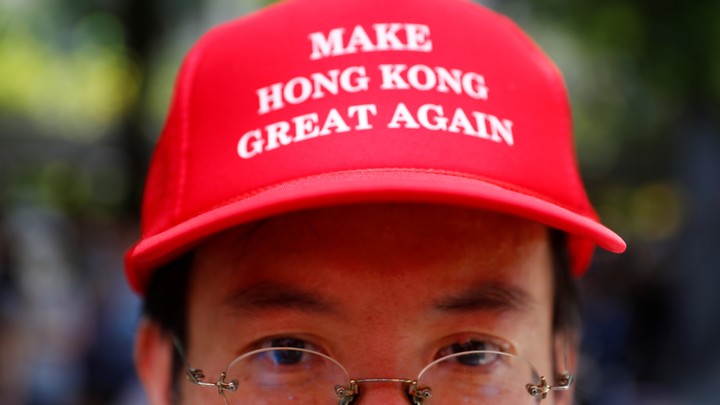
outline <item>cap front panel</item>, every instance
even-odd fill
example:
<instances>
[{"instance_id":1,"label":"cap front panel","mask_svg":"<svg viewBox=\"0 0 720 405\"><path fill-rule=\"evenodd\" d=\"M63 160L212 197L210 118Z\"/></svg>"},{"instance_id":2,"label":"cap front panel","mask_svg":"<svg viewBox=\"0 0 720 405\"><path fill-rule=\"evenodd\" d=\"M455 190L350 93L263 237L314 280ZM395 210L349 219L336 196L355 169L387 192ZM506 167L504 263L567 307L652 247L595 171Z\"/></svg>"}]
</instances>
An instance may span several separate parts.
<instances>
[{"instance_id":1,"label":"cap front panel","mask_svg":"<svg viewBox=\"0 0 720 405\"><path fill-rule=\"evenodd\" d=\"M533 194L553 196L557 183L544 180L557 177L561 155L569 149L565 105L551 87L559 85L555 72L527 41L516 40L513 26L489 17L483 26L476 21L489 11L450 1L430 14L399 0L374 9L358 2L342 2L342 8L326 2L291 2L255 16L244 23L227 25L211 33L199 46L202 57L191 86L188 161L186 190L204 190L183 195L187 217L284 181L328 172L378 168L424 168L442 170L514 185Z\"/></svg>"}]
</instances>

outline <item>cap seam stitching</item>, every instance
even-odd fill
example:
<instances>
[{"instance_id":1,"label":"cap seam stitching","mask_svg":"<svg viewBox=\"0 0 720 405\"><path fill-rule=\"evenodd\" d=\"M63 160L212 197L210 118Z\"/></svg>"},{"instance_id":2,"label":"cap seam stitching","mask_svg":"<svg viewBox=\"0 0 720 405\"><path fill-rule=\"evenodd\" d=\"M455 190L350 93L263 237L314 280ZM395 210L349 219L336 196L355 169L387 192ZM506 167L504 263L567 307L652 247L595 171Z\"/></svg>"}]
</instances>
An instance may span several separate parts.
<instances>
[{"instance_id":1,"label":"cap seam stitching","mask_svg":"<svg viewBox=\"0 0 720 405\"><path fill-rule=\"evenodd\" d=\"M181 102L180 108L181 112L180 132L178 149L179 155L184 158L178 159L178 188L173 211L173 215L176 219L180 219L182 210L187 181L187 170L189 159L189 142L191 118L191 110L190 106L194 80L197 67L205 48L202 44L196 48L187 61L187 70L184 70L180 79L182 87L178 90L182 93L180 98Z\"/></svg>"}]
</instances>

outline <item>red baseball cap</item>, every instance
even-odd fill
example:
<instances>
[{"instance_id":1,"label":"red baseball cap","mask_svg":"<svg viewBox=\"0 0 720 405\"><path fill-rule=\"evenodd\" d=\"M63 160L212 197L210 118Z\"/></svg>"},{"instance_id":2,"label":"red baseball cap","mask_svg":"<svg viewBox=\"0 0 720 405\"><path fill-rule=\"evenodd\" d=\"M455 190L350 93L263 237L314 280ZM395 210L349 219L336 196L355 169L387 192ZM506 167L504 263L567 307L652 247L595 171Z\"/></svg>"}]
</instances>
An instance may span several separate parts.
<instances>
[{"instance_id":1,"label":"red baseball cap","mask_svg":"<svg viewBox=\"0 0 720 405\"><path fill-rule=\"evenodd\" d=\"M345 204L380 202L417 202L459 205L524 217L567 232L573 273L578 276L587 268L595 245L619 253L626 248L622 239L599 222L580 180L573 143L571 115L565 87L558 69L524 33L508 19L467 0L288 0L211 30L190 51L179 74L169 115L152 159L143 201L141 239L126 255L126 274L133 288L142 294L154 269L186 251L210 235L250 221L297 210Z\"/></svg>"}]
</instances>

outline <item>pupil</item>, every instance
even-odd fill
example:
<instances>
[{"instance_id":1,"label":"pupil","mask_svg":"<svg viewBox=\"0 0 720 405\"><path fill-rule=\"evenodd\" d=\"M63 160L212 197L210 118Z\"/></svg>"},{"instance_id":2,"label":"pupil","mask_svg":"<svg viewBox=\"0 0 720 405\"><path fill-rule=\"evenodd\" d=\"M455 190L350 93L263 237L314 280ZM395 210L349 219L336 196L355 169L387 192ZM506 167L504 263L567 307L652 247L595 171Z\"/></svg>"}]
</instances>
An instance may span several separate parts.
<instances>
[{"instance_id":1,"label":"pupil","mask_svg":"<svg viewBox=\"0 0 720 405\"><path fill-rule=\"evenodd\" d=\"M477 366L485 364L488 361L486 360L487 354L473 353L475 354L470 354L458 356L458 361L464 365L471 366Z\"/></svg>"},{"instance_id":2,"label":"pupil","mask_svg":"<svg viewBox=\"0 0 720 405\"><path fill-rule=\"evenodd\" d=\"M302 357L303 353L299 351L293 350L276 350L272 352L272 355L274 362L280 365L291 365L299 363Z\"/></svg>"},{"instance_id":3,"label":"pupil","mask_svg":"<svg viewBox=\"0 0 720 405\"><path fill-rule=\"evenodd\" d=\"M491 355L484 353L474 353L458 356L457 359L461 364L469 366L478 366L486 364L492 359L487 358ZM471 351L487 350L487 343L480 341L471 341L464 343L457 343L452 345L452 351L455 353L459 353Z\"/></svg>"},{"instance_id":4,"label":"pupil","mask_svg":"<svg viewBox=\"0 0 720 405\"><path fill-rule=\"evenodd\" d=\"M275 350L271 352L272 359L276 364L283 365L292 365L300 362L304 353L300 351L292 350ZM273 339L270 346L275 347L305 348L305 342L299 339L287 338Z\"/></svg>"}]
</instances>

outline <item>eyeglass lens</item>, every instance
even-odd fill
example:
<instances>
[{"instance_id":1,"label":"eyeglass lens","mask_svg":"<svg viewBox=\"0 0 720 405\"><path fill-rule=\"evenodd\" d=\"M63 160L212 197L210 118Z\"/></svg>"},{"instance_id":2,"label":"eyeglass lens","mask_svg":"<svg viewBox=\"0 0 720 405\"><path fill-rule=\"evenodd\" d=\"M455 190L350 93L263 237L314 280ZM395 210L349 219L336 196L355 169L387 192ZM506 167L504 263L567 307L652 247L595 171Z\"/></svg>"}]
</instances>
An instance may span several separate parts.
<instances>
[{"instance_id":1,"label":"eyeglass lens","mask_svg":"<svg viewBox=\"0 0 720 405\"><path fill-rule=\"evenodd\" d=\"M329 405L338 404L339 399L335 392L335 386L350 387L350 379L343 367L331 358L309 350L289 348L263 349L243 355L231 363L227 371L226 381L237 381L237 389L233 392L224 392L229 405L254 403L259 405L282 404L287 403Z\"/></svg>"},{"instance_id":2,"label":"eyeglass lens","mask_svg":"<svg viewBox=\"0 0 720 405\"><path fill-rule=\"evenodd\" d=\"M230 363L225 381L238 383L235 392L224 391L227 402L232 405L251 403L261 405L293 403L302 404L335 405L342 403L336 392L338 387L349 388L351 383L348 373L338 362L327 356L310 350L290 348L269 348L248 353ZM453 354L434 361L423 370L418 377L416 385L409 387L410 392L422 391L430 394L428 398L417 399L417 404L428 405L537 405L540 398L531 396L526 388L526 384L538 384L540 380L533 367L521 358L506 353L489 351L473 351Z\"/></svg>"},{"instance_id":3,"label":"eyeglass lens","mask_svg":"<svg viewBox=\"0 0 720 405\"><path fill-rule=\"evenodd\" d=\"M463 353L457 353L442 358L432 363L421 372L417 380L417 387L421 390L426 387L431 390L431 396L422 402L423 405L458 405L462 404L485 405L531 405L539 403L539 398L531 396L526 388L527 384L537 385L541 380L534 369L523 359L506 353L491 351L474 351Z\"/></svg>"}]
</instances>

